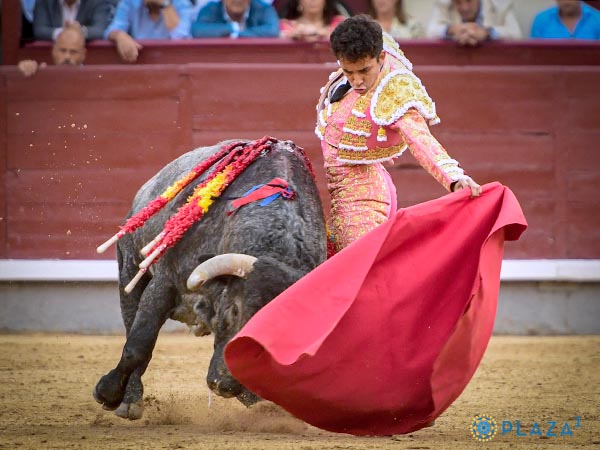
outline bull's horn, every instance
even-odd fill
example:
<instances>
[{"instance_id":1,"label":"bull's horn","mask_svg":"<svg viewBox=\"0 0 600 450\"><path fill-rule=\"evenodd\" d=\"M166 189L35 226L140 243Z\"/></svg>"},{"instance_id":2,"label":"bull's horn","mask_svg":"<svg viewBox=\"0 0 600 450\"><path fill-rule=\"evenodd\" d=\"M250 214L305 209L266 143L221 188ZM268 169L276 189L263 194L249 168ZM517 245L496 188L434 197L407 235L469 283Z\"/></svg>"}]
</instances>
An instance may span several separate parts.
<instances>
[{"instance_id":1,"label":"bull's horn","mask_svg":"<svg viewBox=\"0 0 600 450\"><path fill-rule=\"evenodd\" d=\"M215 256L205 261L196 267L188 278L187 283L188 289L193 290L197 289L208 280L221 275L235 275L241 277L245 277L252 269L257 258L246 254L229 253Z\"/></svg>"}]
</instances>

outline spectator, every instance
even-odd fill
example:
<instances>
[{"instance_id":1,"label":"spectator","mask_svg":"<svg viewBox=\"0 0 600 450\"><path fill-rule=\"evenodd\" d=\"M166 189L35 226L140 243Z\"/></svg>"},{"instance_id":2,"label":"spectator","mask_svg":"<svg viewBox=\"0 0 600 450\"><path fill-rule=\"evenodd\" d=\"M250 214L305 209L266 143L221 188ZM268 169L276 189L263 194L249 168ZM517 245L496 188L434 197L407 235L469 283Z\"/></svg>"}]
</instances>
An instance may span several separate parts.
<instances>
[{"instance_id":1,"label":"spectator","mask_svg":"<svg viewBox=\"0 0 600 450\"><path fill-rule=\"evenodd\" d=\"M192 21L196 18L200 10L201 9L208 3L216 0L190 0L192 4L192 13L191 17Z\"/></svg>"},{"instance_id":2,"label":"spectator","mask_svg":"<svg viewBox=\"0 0 600 450\"><path fill-rule=\"evenodd\" d=\"M21 0L22 24L21 36L21 40L26 41L30 41L34 39L33 28L33 12L35 4L35 0ZM0 4L1 7L1 1Z\"/></svg>"},{"instance_id":3,"label":"spectator","mask_svg":"<svg viewBox=\"0 0 600 450\"><path fill-rule=\"evenodd\" d=\"M328 39L332 30L346 18L339 13L336 4L336 0L288 0L284 18L280 20L280 37L310 41Z\"/></svg>"},{"instance_id":4,"label":"spectator","mask_svg":"<svg viewBox=\"0 0 600 450\"><path fill-rule=\"evenodd\" d=\"M116 0L36 0L33 15L33 28L35 40L55 40L65 24L76 22L81 26L87 40L98 39L102 39L104 30L110 22L113 13Z\"/></svg>"},{"instance_id":5,"label":"spectator","mask_svg":"<svg viewBox=\"0 0 600 450\"><path fill-rule=\"evenodd\" d=\"M279 18L273 6L260 0L220 0L206 4L200 11L192 26L191 31L192 36L196 38L227 37L235 38L242 37L279 37Z\"/></svg>"},{"instance_id":6,"label":"spectator","mask_svg":"<svg viewBox=\"0 0 600 450\"><path fill-rule=\"evenodd\" d=\"M433 12L427 31L427 36L433 38L440 38L451 39L461 45L470 46L475 46L486 40L505 39L516 39L522 36L517 20L513 11L512 0L436 0Z\"/></svg>"},{"instance_id":7,"label":"spectator","mask_svg":"<svg viewBox=\"0 0 600 450\"><path fill-rule=\"evenodd\" d=\"M419 21L409 16L405 11L403 5L403 0L369 0L369 13L381 26L383 30L391 35L395 39L421 38L425 36L424 28Z\"/></svg>"},{"instance_id":8,"label":"spectator","mask_svg":"<svg viewBox=\"0 0 600 450\"><path fill-rule=\"evenodd\" d=\"M139 51L144 47L136 39L182 39L190 37L189 31L191 22L192 5L189 0L120 0L116 10L114 18L104 33L104 37L114 42L120 57L127 62L135 62L139 55Z\"/></svg>"},{"instance_id":9,"label":"spectator","mask_svg":"<svg viewBox=\"0 0 600 450\"><path fill-rule=\"evenodd\" d=\"M54 42L52 49L52 57L54 65L64 65L79 66L83 64L86 55L85 38L82 27L75 23L71 23L64 26ZM39 68L47 67L45 63L39 63L34 60L23 60L18 63L18 69L27 77L34 75Z\"/></svg>"},{"instance_id":10,"label":"spectator","mask_svg":"<svg viewBox=\"0 0 600 450\"><path fill-rule=\"evenodd\" d=\"M588 5L578 0L556 0L558 5L538 13L534 19L531 31L531 38L579 39L600 40L600 12Z\"/></svg>"}]
</instances>

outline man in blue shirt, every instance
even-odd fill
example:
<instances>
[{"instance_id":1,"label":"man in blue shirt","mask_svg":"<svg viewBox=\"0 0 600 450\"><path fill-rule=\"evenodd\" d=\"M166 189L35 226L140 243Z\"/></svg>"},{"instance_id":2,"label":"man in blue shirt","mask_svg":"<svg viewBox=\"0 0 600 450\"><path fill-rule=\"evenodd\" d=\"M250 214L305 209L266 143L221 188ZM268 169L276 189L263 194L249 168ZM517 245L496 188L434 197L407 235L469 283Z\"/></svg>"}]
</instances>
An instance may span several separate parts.
<instances>
[{"instance_id":1,"label":"man in blue shirt","mask_svg":"<svg viewBox=\"0 0 600 450\"><path fill-rule=\"evenodd\" d=\"M116 10L114 18L103 34L105 38L115 42L119 54L125 62L135 62L142 46L136 39L181 39L190 37L190 33L192 5L190 0L120 0Z\"/></svg>"},{"instance_id":2,"label":"man in blue shirt","mask_svg":"<svg viewBox=\"0 0 600 450\"><path fill-rule=\"evenodd\" d=\"M275 7L260 0L220 0L222 1L211 2L201 8L196 19L191 28L191 33L193 37L207 38L226 37L236 38L240 37L279 37L279 20Z\"/></svg>"},{"instance_id":3,"label":"man in blue shirt","mask_svg":"<svg viewBox=\"0 0 600 450\"><path fill-rule=\"evenodd\" d=\"M531 38L577 39L600 40L600 12L581 1L577 0L557 0L558 5L538 13L534 19L531 31Z\"/></svg>"}]
</instances>

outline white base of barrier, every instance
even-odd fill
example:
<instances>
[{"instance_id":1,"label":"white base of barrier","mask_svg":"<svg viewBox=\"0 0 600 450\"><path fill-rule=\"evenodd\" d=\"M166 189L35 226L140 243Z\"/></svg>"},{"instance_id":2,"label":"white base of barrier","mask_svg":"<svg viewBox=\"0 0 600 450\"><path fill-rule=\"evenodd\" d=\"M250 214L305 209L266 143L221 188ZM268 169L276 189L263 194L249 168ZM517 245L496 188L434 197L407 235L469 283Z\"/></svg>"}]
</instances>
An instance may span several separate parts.
<instances>
[{"instance_id":1,"label":"white base of barrier","mask_svg":"<svg viewBox=\"0 0 600 450\"><path fill-rule=\"evenodd\" d=\"M120 310L117 283L117 265L115 261L99 260L0 260L0 331L13 332L68 332L92 334L97 333L124 333ZM494 332L498 334L600 334L600 260L504 260L502 268L499 302ZM184 330L188 328L176 322L168 320L164 331Z\"/></svg>"}]
</instances>

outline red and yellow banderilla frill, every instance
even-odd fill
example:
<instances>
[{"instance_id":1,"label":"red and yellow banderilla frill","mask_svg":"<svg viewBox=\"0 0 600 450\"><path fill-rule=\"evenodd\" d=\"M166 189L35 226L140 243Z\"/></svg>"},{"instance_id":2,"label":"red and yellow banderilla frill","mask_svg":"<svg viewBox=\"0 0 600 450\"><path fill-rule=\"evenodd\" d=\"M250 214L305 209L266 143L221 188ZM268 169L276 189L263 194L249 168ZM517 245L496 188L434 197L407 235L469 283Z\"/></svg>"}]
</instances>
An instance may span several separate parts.
<instances>
[{"instance_id":1,"label":"red and yellow banderilla frill","mask_svg":"<svg viewBox=\"0 0 600 450\"><path fill-rule=\"evenodd\" d=\"M162 256L166 250L176 244L187 230L207 212L210 206L239 174L243 171L277 140L267 136L249 143L241 142L234 142L224 146L221 150L199 164L183 177L175 182L137 213L130 217L117 233L96 250L101 253L123 236L134 231L142 226L188 185L214 165L214 169L207 179L198 185L185 204L172 216L168 219L161 232L147 245L142 250L143 255L148 255L140 265L140 269L136 275L125 288L125 292L131 292L137 283L146 272L150 266Z\"/></svg>"}]
</instances>

